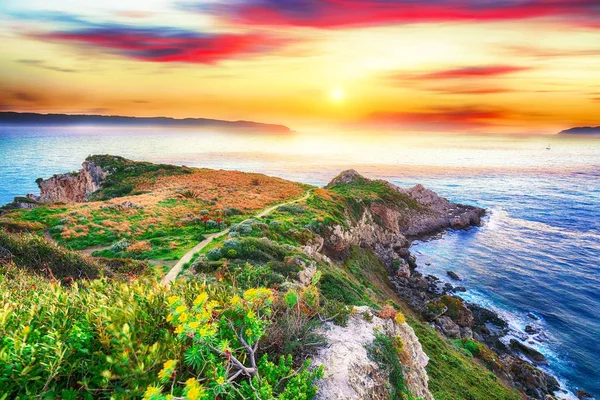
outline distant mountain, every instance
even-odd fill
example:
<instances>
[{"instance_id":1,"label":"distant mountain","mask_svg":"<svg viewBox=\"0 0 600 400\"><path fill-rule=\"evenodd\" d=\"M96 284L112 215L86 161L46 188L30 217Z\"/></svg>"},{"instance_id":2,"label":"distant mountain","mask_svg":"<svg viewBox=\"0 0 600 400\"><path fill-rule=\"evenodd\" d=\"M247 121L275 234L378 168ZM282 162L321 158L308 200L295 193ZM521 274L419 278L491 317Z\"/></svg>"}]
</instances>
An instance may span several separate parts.
<instances>
[{"instance_id":1,"label":"distant mountain","mask_svg":"<svg viewBox=\"0 0 600 400\"><path fill-rule=\"evenodd\" d=\"M574 135L600 135L600 126L596 126L598 127L575 127L570 129L564 130L558 133L560 135L569 135L567 134Z\"/></svg>"},{"instance_id":2,"label":"distant mountain","mask_svg":"<svg viewBox=\"0 0 600 400\"><path fill-rule=\"evenodd\" d=\"M167 117L137 117L102 115L81 115L59 114L20 113L16 112L0 112L0 125L42 125L59 126L82 125L110 125L133 126L168 126L191 127L213 127L227 129L244 129L259 130L263 132L278 133L291 133L290 129L282 125L268 124L249 121L229 121L213 119L199 118L190 118L178 119Z\"/></svg>"}]
</instances>

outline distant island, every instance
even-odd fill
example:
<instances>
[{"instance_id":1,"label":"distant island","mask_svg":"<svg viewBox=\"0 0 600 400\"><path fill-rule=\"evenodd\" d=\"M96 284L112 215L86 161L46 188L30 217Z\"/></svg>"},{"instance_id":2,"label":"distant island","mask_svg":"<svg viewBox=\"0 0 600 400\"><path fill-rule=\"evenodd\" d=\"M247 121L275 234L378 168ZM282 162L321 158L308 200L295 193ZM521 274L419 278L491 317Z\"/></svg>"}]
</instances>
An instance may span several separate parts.
<instances>
[{"instance_id":1,"label":"distant island","mask_svg":"<svg viewBox=\"0 0 600 400\"><path fill-rule=\"evenodd\" d=\"M137 126L166 126L189 127L212 127L228 129L246 129L259 130L263 132L278 133L289 133L292 131L288 127L281 125L261 123L249 121L230 121L202 118L191 118L177 119L169 117L131 117L127 116L68 114L50 114L7 112L0 112L0 125L44 125L59 126L82 125L114 125Z\"/></svg>"},{"instance_id":2,"label":"distant island","mask_svg":"<svg viewBox=\"0 0 600 400\"><path fill-rule=\"evenodd\" d=\"M600 126L596 126L598 127L576 127L565 130L562 131L557 134L562 135L600 135Z\"/></svg>"}]
</instances>

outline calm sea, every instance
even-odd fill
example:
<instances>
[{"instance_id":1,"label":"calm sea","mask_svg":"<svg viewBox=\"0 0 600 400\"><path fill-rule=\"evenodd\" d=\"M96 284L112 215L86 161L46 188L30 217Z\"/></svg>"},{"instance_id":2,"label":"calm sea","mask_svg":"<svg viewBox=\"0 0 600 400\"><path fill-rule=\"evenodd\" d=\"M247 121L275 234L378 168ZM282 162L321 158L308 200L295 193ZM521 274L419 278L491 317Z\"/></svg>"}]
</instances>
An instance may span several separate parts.
<instances>
[{"instance_id":1,"label":"calm sea","mask_svg":"<svg viewBox=\"0 0 600 400\"><path fill-rule=\"evenodd\" d=\"M0 127L0 203L7 203L14 196L36 191L35 178L78 169L85 156L93 154L114 154L138 160L258 172L322 186L342 169L351 167L370 177L387 179L404 187L421 183L453 201L479 205L490 210L482 227L471 230L445 233L441 239L418 243L413 249L425 273L433 273L446 280L446 270L453 270L460 275L467 290L463 297L495 309L510 321L514 336L543 352L549 359L549 367L573 392L582 387L600 399L600 209L600 138L445 135L378 135L371 132L343 135L326 132L286 135L233 134L189 129L114 128L81 127L57 128ZM544 335L528 336L523 332L526 324L540 328Z\"/></svg>"}]
</instances>

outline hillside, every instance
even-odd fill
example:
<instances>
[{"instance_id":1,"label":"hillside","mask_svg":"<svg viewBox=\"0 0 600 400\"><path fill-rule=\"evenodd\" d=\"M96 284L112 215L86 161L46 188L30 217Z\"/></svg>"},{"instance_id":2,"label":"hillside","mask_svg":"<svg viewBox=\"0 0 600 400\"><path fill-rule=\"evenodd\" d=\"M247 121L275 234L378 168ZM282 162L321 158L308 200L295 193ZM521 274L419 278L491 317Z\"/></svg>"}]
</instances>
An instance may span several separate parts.
<instances>
[{"instance_id":1,"label":"hillside","mask_svg":"<svg viewBox=\"0 0 600 400\"><path fill-rule=\"evenodd\" d=\"M261 175L141 163L112 156L91 156L78 172L40 180L41 195L31 195L4 208L0 217L0 290L3 307L0 316L0 386L10 398L24 398L36 394L65 398L91 398L282 399L386 399L390 398L457 399L521 399L520 392L539 400L556 390L550 376L518 357L517 353L493 348L499 337L481 328L494 319L488 313L477 311L447 290L443 292L419 273L410 251L410 238L427 236L445 229L467 229L480 222L484 209L452 203L419 185L405 190L386 182L364 178L355 171L344 171L323 189ZM208 235L222 232L195 253L174 282L167 286L158 283L176 261ZM147 264L135 273L121 273L110 262ZM60 270L71 278L60 284L48 271ZM93 276L78 274L83 265L95 268ZM22 246L41 249L24 258ZM73 269L59 269L65 259L73 260Z\"/></svg>"},{"instance_id":2,"label":"hillside","mask_svg":"<svg viewBox=\"0 0 600 400\"><path fill-rule=\"evenodd\" d=\"M565 130L562 131L557 134L562 135L600 135L600 126L596 126L598 127L576 127Z\"/></svg>"},{"instance_id":3,"label":"hillside","mask_svg":"<svg viewBox=\"0 0 600 400\"><path fill-rule=\"evenodd\" d=\"M158 126L189 127L209 127L214 128L240 130L238 129L257 130L266 133L278 133L283 134L291 132L289 128L283 125L269 124L250 121L230 121L202 118L189 118L179 119L167 117L136 117L105 115L61 114L49 114L6 112L0 112L0 124L11 125L34 125L57 126L82 125L137 126Z\"/></svg>"}]
</instances>

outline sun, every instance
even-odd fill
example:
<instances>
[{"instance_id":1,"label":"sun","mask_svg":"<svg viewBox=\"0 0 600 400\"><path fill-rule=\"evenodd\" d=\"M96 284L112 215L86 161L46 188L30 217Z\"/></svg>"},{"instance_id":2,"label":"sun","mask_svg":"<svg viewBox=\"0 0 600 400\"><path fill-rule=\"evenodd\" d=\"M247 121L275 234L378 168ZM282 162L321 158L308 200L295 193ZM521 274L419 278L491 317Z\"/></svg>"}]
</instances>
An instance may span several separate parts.
<instances>
[{"instance_id":1,"label":"sun","mask_svg":"<svg viewBox=\"0 0 600 400\"><path fill-rule=\"evenodd\" d=\"M344 90L340 88L336 88L336 89L331 90L330 95L331 99L335 102L340 102L344 99L345 95Z\"/></svg>"}]
</instances>

